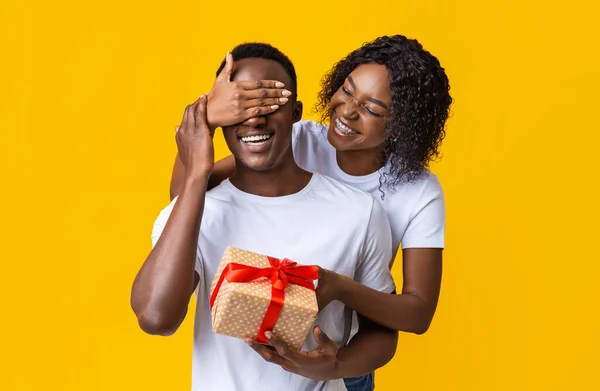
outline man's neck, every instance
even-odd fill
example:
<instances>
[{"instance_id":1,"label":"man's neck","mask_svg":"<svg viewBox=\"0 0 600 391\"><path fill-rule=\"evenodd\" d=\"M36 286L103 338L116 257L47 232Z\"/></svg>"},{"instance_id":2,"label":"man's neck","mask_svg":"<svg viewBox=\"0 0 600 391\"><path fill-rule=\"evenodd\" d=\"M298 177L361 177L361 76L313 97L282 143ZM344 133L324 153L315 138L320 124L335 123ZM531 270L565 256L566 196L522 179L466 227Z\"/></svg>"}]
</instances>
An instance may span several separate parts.
<instances>
[{"instance_id":1,"label":"man's neck","mask_svg":"<svg viewBox=\"0 0 600 391\"><path fill-rule=\"evenodd\" d=\"M291 161L287 161L270 170L262 171L255 171L243 166L240 162L236 162L236 171L230 178L230 182L238 189L247 193L265 197L279 197L293 194L299 192L309 184L312 174L300 168L294 161L292 156Z\"/></svg>"}]
</instances>

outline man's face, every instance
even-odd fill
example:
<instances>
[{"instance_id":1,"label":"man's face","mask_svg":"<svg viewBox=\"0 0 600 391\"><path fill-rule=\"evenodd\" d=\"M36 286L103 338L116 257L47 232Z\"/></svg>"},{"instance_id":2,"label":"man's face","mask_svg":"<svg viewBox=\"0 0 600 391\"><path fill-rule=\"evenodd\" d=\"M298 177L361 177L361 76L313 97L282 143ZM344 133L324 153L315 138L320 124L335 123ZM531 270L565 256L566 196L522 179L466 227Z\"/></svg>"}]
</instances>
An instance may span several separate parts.
<instances>
[{"instance_id":1,"label":"man's face","mask_svg":"<svg viewBox=\"0 0 600 391\"><path fill-rule=\"evenodd\" d=\"M293 157L291 146L292 125L301 119L303 105L292 96L288 102L271 114L264 116L266 122L255 127L245 126L240 124L224 127L223 131L226 142L230 150L238 162L250 169L256 171L263 171L273 169L287 157ZM287 86L292 86L292 80L283 67L277 62L272 60L255 58L249 58L236 61L231 81L252 80L277 80L282 82Z\"/></svg>"}]
</instances>

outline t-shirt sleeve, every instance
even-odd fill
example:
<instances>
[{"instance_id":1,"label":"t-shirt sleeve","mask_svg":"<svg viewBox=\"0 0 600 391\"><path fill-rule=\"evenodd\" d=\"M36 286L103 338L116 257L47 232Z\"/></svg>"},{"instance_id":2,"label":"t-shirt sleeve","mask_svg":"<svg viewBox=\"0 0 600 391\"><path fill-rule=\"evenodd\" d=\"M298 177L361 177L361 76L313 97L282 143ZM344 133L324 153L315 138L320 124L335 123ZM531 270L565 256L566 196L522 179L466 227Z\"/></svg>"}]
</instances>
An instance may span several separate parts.
<instances>
[{"instance_id":1,"label":"t-shirt sleeve","mask_svg":"<svg viewBox=\"0 0 600 391\"><path fill-rule=\"evenodd\" d=\"M390 272L390 265L392 258L392 242L390 226L384 210L380 203L373 199L373 205L364 240L362 255L359 261L355 275L355 280L360 283L373 289L387 293L393 292L395 288L393 279Z\"/></svg>"},{"instance_id":2,"label":"t-shirt sleeve","mask_svg":"<svg viewBox=\"0 0 600 391\"><path fill-rule=\"evenodd\" d=\"M152 248L154 248L160 237L164 229L175 204L177 197L172 200L172 202L163 209L160 212L154 223L151 236L152 244Z\"/></svg>"},{"instance_id":3,"label":"t-shirt sleeve","mask_svg":"<svg viewBox=\"0 0 600 391\"><path fill-rule=\"evenodd\" d=\"M438 179L435 175L431 174L423 191L416 199L415 208L406 230L402 239L402 248L444 248L445 222L445 204L443 191L440 183Z\"/></svg>"},{"instance_id":4,"label":"t-shirt sleeve","mask_svg":"<svg viewBox=\"0 0 600 391\"><path fill-rule=\"evenodd\" d=\"M171 214L178 197L175 197L169 205L162 209L155 221L153 227L151 237L152 244L152 248L154 248L163 232L169 218ZM201 276L202 265L199 250L196 255L195 269Z\"/></svg>"},{"instance_id":5,"label":"t-shirt sleeve","mask_svg":"<svg viewBox=\"0 0 600 391\"><path fill-rule=\"evenodd\" d=\"M331 159L330 154L335 153L333 148L329 143L327 139L327 126L310 120L301 120L294 124L292 130L292 143L294 158L297 164L302 168L310 172L315 172L326 173L328 163Z\"/></svg>"},{"instance_id":6,"label":"t-shirt sleeve","mask_svg":"<svg viewBox=\"0 0 600 391\"><path fill-rule=\"evenodd\" d=\"M292 129L292 145L293 149L295 147L302 132L302 127L307 125L307 121L303 120L301 120L293 124Z\"/></svg>"},{"instance_id":7,"label":"t-shirt sleeve","mask_svg":"<svg viewBox=\"0 0 600 391\"><path fill-rule=\"evenodd\" d=\"M327 142L327 138L322 136L327 133L327 126L311 120L301 120L293 124L292 131L292 145L295 150L306 148L314 148L318 146L320 142L324 141Z\"/></svg>"}]
</instances>

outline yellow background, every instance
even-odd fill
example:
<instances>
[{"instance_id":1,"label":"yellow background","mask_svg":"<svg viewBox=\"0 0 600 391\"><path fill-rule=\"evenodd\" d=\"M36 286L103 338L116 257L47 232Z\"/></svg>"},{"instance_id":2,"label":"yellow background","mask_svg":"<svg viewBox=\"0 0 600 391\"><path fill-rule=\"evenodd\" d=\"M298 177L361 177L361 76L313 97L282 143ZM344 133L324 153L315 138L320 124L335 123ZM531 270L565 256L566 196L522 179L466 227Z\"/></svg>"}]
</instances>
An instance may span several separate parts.
<instances>
[{"instance_id":1,"label":"yellow background","mask_svg":"<svg viewBox=\"0 0 600 391\"><path fill-rule=\"evenodd\" d=\"M177 335L166 339L142 334L129 307L130 283L150 248L150 233L154 217L168 201L168 182L175 152L174 131L185 106L211 87L214 71L228 49L246 40L268 41L286 52L297 66L301 96L309 119L321 76L343 55L379 35L400 33L419 39L446 67L456 101L443 150L443 160L432 168L440 177L446 193L448 218L444 281L439 309L430 332L422 336L402 335L395 359L377 374L377 390L599 390L598 369L600 348L598 226L599 119L598 6L581 2L515 1L312 1L279 3L236 1L168 1L159 6L148 1L29 1L3 0L0 4L0 161L2 184L0 296L2 300L0 390L189 390L192 322L190 315ZM222 139L217 135L218 157L227 154Z\"/></svg>"}]
</instances>

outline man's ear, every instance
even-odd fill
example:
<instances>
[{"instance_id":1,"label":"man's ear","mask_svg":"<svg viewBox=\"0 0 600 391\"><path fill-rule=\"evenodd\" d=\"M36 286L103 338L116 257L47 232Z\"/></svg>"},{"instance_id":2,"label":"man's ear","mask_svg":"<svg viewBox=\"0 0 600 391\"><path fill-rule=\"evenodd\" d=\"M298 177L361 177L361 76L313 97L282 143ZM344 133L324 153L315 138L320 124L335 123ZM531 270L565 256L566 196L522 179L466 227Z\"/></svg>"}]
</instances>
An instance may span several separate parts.
<instances>
[{"instance_id":1,"label":"man's ear","mask_svg":"<svg viewBox=\"0 0 600 391\"><path fill-rule=\"evenodd\" d=\"M303 103L300 101L296 101L295 104L294 108L293 121L295 123L301 120L302 119L303 107Z\"/></svg>"}]
</instances>

